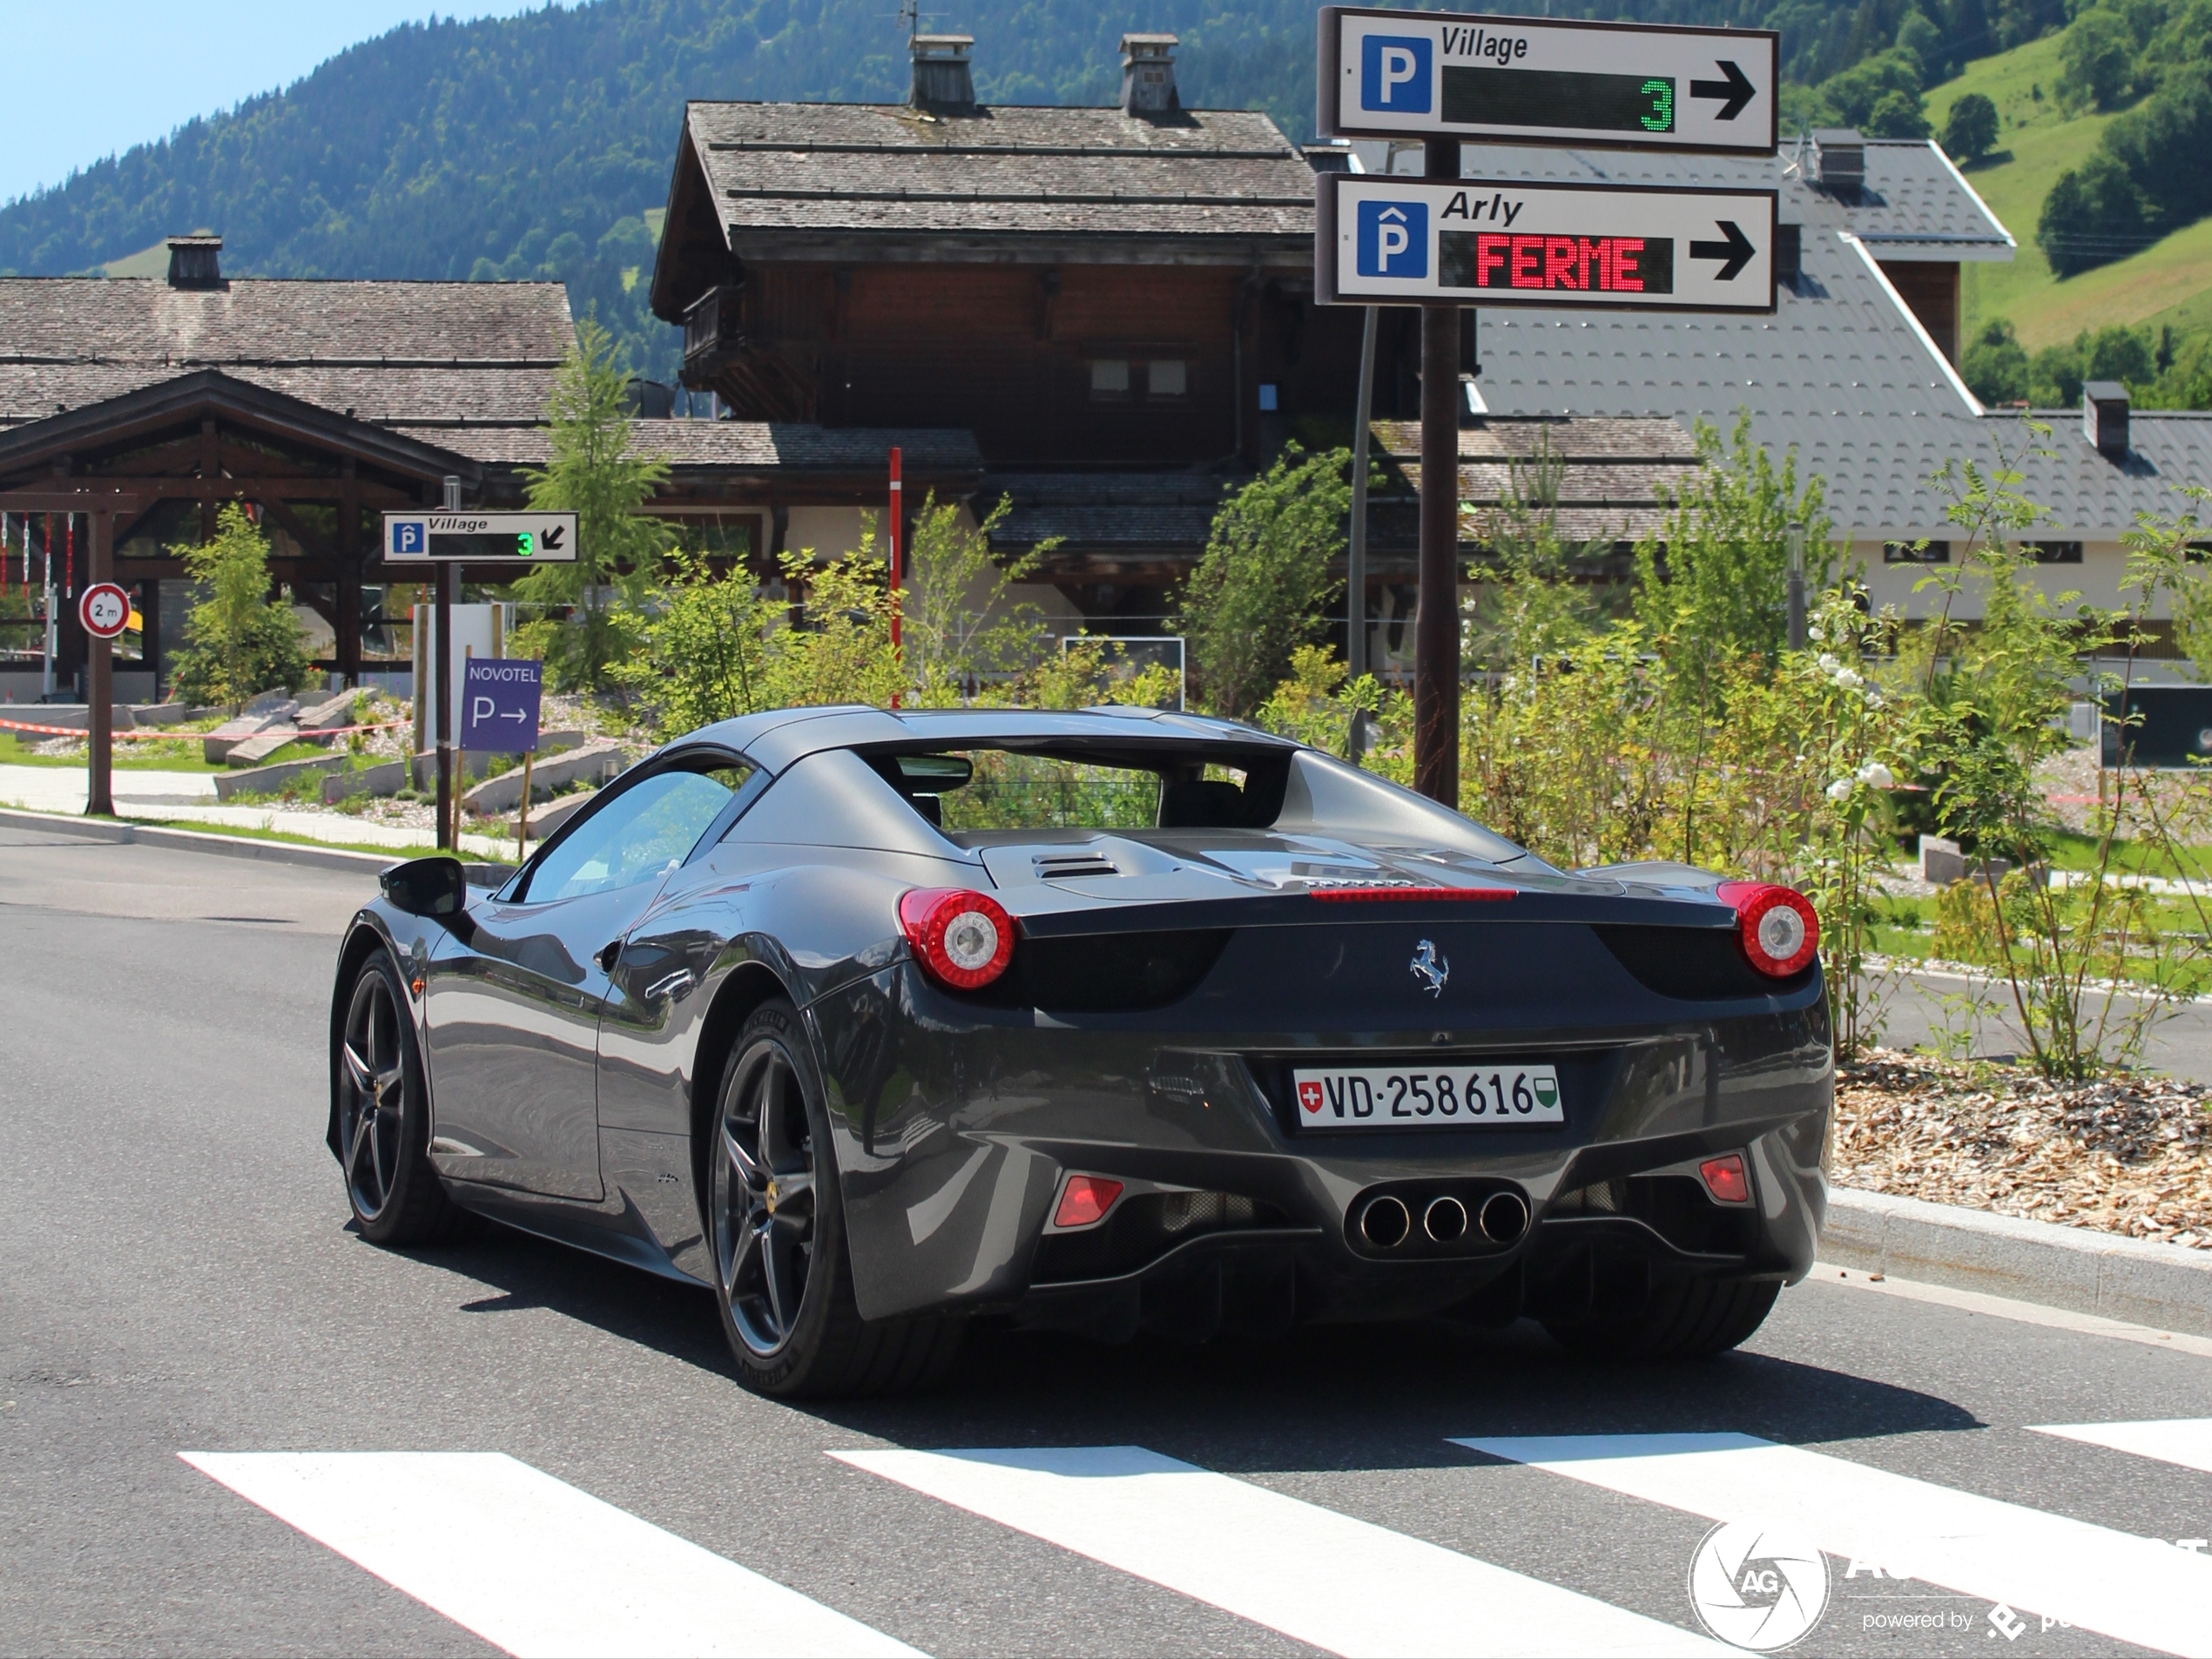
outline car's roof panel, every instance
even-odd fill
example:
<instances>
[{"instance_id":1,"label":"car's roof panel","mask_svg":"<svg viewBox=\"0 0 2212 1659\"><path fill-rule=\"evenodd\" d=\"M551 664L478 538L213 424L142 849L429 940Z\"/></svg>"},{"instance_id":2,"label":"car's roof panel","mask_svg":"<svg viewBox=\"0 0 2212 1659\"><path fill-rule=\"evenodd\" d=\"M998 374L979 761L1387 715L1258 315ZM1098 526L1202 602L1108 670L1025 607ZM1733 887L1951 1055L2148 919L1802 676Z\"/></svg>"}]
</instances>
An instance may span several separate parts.
<instances>
[{"instance_id":1,"label":"car's roof panel","mask_svg":"<svg viewBox=\"0 0 2212 1659\"><path fill-rule=\"evenodd\" d=\"M1064 711L1008 709L934 710L891 712L859 705L771 711L745 716L703 728L682 741L718 744L736 749L770 771L779 772L808 754L827 750L916 743L954 745L1084 738L1118 742L1182 742L1251 747L1294 748L1284 738L1234 723L1169 711L1115 709Z\"/></svg>"}]
</instances>

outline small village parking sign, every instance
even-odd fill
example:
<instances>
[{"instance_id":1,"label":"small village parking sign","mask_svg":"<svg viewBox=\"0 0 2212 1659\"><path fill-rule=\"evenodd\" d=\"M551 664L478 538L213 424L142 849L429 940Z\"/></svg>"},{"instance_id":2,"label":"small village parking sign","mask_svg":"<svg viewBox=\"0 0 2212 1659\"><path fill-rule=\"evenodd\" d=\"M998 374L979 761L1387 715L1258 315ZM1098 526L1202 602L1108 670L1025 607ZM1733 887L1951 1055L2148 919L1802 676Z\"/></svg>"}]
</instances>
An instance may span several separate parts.
<instances>
[{"instance_id":1,"label":"small village parking sign","mask_svg":"<svg viewBox=\"0 0 2212 1659\"><path fill-rule=\"evenodd\" d=\"M542 664L533 659L469 658L465 664L462 691L462 718L459 746L464 751L514 754L534 752L538 744Z\"/></svg>"}]
</instances>

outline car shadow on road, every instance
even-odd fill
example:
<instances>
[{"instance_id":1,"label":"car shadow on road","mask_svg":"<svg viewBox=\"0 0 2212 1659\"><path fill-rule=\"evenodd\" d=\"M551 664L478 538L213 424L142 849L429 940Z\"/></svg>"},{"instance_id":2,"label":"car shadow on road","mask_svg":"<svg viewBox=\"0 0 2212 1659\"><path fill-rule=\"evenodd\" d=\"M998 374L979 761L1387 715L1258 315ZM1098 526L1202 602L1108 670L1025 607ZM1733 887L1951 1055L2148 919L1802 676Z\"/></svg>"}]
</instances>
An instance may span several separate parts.
<instances>
[{"instance_id":1,"label":"car shadow on road","mask_svg":"<svg viewBox=\"0 0 2212 1659\"><path fill-rule=\"evenodd\" d=\"M1936 1395L1751 1351L1675 1365L1602 1365L1568 1356L1530 1323L1494 1333L1432 1321L1393 1325L1307 1328L1276 1343L1217 1342L1197 1348L1141 1340L1105 1348L1078 1339L980 1328L973 1333L954 1373L940 1390L914 1399L811 1406L813 1413L840 1426L912 1447L1067 1445L1075 1422L1084 1443L1137 1443L1223 1471L1439 1467L1463 1463L1468 1454L1446 1444L1449 1436L1733 1432L1804 1445L1898 1433L1971 1430L1984 1426L1971 1411Z\"/></svg>"},{"instance_id":2,"label":"car shadow on road","mask_svg":"<svg viewBox=\"0 0 2212 1659\"><path fill-rule=\"evenodd\" d=\"M1798 1445L1985 1426L1969 1409L1927 1393L1750 1350L1679 1364L1604 1364L1568 1355L1529 1321L1493 1332L1440 1319L1395 1325L1305 1327L1271 1343L1224 1339L1196 1347L1145 1337L1122 1346L978 1322L950 1375L932 1391L891 1399L792 1403L826 1427L916 1447L1135 1443L1226 1472L1440 1467L1463 1464L1469 1454L1446 1443L1451 1436L1735 1432ZM485 1224L468 1241L421 1254L491 1289L458 1305L474 1317L543 1307L740 1386L707 1292L496 1224Z\"/></svg>"}]
</instances>

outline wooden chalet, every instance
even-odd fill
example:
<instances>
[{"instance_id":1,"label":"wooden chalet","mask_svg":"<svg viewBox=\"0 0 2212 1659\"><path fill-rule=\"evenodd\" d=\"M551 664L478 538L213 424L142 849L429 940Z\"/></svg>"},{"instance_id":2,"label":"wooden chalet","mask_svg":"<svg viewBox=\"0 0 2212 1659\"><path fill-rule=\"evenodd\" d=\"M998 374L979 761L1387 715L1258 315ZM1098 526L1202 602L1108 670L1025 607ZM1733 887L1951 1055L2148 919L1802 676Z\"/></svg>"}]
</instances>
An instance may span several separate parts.
<instances>
[{"instance_id":1,"label":"wooden chalet","mask_svg":"<svg viewBox=\"0 0 2212 1659\"><path fill-rule=\"evenodd\" d=\"M968 36L924 36L913 42L914 96L903 105L695 102L687 106L651 296L656 314L685 327L684 383L713 392L741 419L966 428L990 469L978 505L1011 497L1008 545L1043 532L1065 537L1042 573L1089 617L1132 622L1156 616L1199 550L1224 487L1249 475L1314 416L1348 434L1358 359L1358 314L1316 308L1312 300L1314 172L1264 113L1184 109L1175 83L1172 35L1125 36L1123 93L1118 108L998 107L975 101Z\"/></svg>"},{"instance_id":2,"label":"wooden chalet","mask_svg":"<svg viewBox=\"0 0 2212 1659\"><path fill-rule=\"evenodd\" d=\"M6 516L9 589L20 589L26 523L37 554L51 531L57 571L85 582L98 539L144 617L143 633L118 643L117 696L152 698L167 679L163 659L179 645L190 591L178 548L211 535L222 502L250 502L278 550L273 572L326 627L323 666L347 677L405 665L408 647L393 635L417 575L383 565L379 513L437 502L445 477L457 476L471 505L521 504L529 470L550 457L547 407L556 369L576 337L560 284L235 280L221 275L219 238L176 237L167 279L0 279L0 513ZM784 536L841 531L842 516L882 499L882 452L900 443L917 485L964 496L981 480L981 461L966 431L829 431L806 422L639 420L640 448L669 458L672 474L654 510L715 528L708 540L738 554L774 551ZM0 593L0 688L19 703L37 695L35 627ZM72 602L59 604L59 685L72 685L84 653Z\"/></svg>"}]
</instances>

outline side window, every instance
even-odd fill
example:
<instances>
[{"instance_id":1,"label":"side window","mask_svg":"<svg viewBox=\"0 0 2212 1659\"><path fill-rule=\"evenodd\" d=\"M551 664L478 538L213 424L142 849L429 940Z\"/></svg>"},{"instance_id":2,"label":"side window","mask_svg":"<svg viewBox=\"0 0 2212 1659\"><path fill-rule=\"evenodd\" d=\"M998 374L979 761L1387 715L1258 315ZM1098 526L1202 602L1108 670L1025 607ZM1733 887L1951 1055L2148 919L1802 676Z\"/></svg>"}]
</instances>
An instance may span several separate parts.
<instances>
[{"instance_id":1,"label":"side window","mask_svg":"<svg viewBox=\"0 0 2212 1659\"><path fill-rule=\"evenodd\" d=\"M545 902L623 887L656 878L671 862L682 860L745 780L751 770L738 764L706 770L661 772L614 797L556 846L532 873L523 900Z\"/></svg>"}]
</instances>

